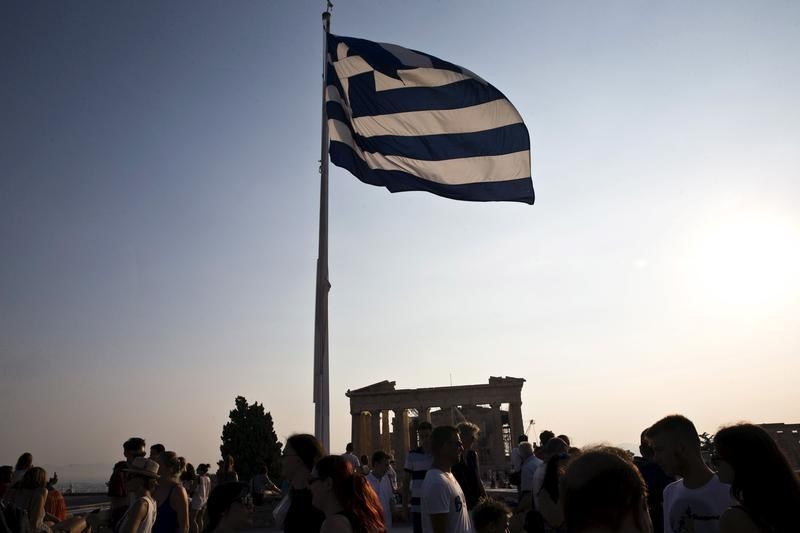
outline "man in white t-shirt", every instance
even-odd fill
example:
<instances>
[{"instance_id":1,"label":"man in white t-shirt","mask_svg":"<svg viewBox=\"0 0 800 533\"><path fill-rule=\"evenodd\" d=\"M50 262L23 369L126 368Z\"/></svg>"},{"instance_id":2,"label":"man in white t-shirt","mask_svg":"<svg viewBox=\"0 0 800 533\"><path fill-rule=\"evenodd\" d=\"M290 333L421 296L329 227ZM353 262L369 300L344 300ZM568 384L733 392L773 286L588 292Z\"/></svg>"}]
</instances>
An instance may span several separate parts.
<instances>
[{"instance_id":1,"label":"man in white t-shirt","mask_svg":"<svg viewBox=\"0 0 800 533\"><path fill-rule=\"evenodd\" d=\"M391 529L392 525L392 516L394 493L391 481L388 472L390 456L382 450L377 450L372 457L372 468L370 472L366 477L379 499L383 512L384 520L387 531Z\"/></svg>"},{"instance_id":2,"label":"man in white t-shirt","mask_svg":"<svg viewBox=\"0 0 800 533\"><path fill-rule=\"evenodd\" d=\"M670 415L658 421L646 431L646 437L651 444L655 454L655 460L667 474L683 478L668 485L664 490L663 512L665 533L719 533L719 518L724 511L734 503L730 494L730 485L721 482L702 460L700 442L694 423L682 415Z\"/></svg>"},{"instance_id":3,"label":"man in white t-shirt","mask_svg":"<svg viewBox=\"0 0 800 533\"><path fill-rule=\"evenodd\" d=\"M423 533L475 533L462 490L451 471L452 466L458 462L463 450L463 445L456 428L452 426L439 426L433 430L431 437L433 460L432 468L426 473L422 486L421 504Z\"/></svg>"}]
</instances>

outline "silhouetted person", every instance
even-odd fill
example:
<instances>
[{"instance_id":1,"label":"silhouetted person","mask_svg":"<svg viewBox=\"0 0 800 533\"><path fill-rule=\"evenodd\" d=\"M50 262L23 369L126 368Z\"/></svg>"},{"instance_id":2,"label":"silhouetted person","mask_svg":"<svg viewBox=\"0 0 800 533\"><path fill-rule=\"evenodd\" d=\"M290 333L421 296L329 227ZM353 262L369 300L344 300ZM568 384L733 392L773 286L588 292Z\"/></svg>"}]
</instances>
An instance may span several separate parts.
<instances>
[{"instance_id":1,"label":"silhouetted person","mask_svg":"<svg viewBox=\"0 0 800 533\"><path fill-rule=\"evenodd\" d=\"M361 468L362 462L354 452L354 447L352 442L346 443L346 450L342 457L352 464L354 470L358 472Z\"/></svg>"},{"instance_id":2,"label":"silhouetted person","mask_svg":"<svg viewBox=\"0 0 800 533\"><path fill-rule=\"evenodd\" d=\"M165 445L158 443L151 445L150 450L149 459L157 462L158 456L166 451Z\"/></svg>"},{"instance_id":3,"label":"silhouetted person","mask_svg":"<svg viewBox=\"0 0 800 533\"><path fill-rule=\"evenodd\" d=\"M313 467L325 454L324 448L317 438L309 434L297 434L288 438L282 454L282 474L290 483L290 493L291 503L283 523L284 533L318 533L325 518L324 513L312 506L312 496L309 486L309 480Z\"/></svg>"},{"instance_id":4,"label":"silhouetted person","mask_svg":"<svg viewBox=\"0 0 800 533\"><path fill-rule=\"evenodd\" d=\"M159 466L155 461L142 457L138 457L133 459L131 464L125 467L124 471L126 475L126 486L128 493L134 496L134 500L120 521L119 533L150 533L156 520L156 503L152 496L156 486L158 476Z\"/></svg>"},{"instance_id":5,"label":"silhouetted person","mask_svg":"<svg viewBox=\"0 0 800 533\"><path fill-rule=\"evenodd\" d=\"M33 465L33 458L31 453L27 452L21 454L17 461L12 477L11 484L13 485L18 482L20 482L23 478L28 469L30 469Z\"/></svg>"},{"instance_id":6,"label":"silhouetted person","mask_svg":"<svg viewBox=\"0 0 800 533\"><path fill-rule=\"evenodd\" d=\"M385 526L387 530L391 529L393 521L392 515L394 495L394 489L388 473L388 469L390 464L390 456L382 450L377 450L372 457L372 467L370 472L366 477L376 494L381 505Z\"/></svg>"},{"instance_id":7,"label":"silhouetted person","mask_svg":"<svg viewBox=\"0 0 800 533\"><path fill-rule=\"evenodd\" d=\"M634 463L640 471L648 489L648 506L652 522L654 533L663 533L664 529L663 506L663 492L667 485L675 481L675 478L666 474L662 468L655 462L653 449L647 437L648 427L640 435L640 442L639 449L641 457L634 458Z\"/></svg>"},{"instance_id":8,"label":"silhouetted person","mask_svg":"<svg viewBox=\"0 0 800 533\"><path fill-rule=\"evenodd\" d=\"M2 499L8 489L11 485L11 481L13 476L13 468L9 465L5 465L0 468L0 499Z\"/></svg>"},{"instance_id":9,"label":"silhouetted person","mask_svg":"<svg viewBox=\"0 0 800 533\"><path fill-rule=\"evenodd\" d=\"M204 510L207 504L211 488L211 481L208 473L210 465L201 463L197 469L197 477L195 481L195 489L190 502L190 530L196 532L200 532L204 530Z\"/></svg>"},{"instance_id":10,"label":"silhouetted person","mask_svg":"<svg viewBox=\"0 0 800 533\"><path fill-rule=\"evenodd\" d=\"M540 460L544 460L544 448L548 441L556 437L553 431L547 430L543 430L539 435L539 446L534 448L534 453Z\"/></svg>"},{"instance_id":11,"label":"silhouetted person","mask_svg":"<svg viewBox=\"0 0 800 533\"><path fill-rule=\"evenodd\" d=\"M497 500L490 498L486 498L479 503L472 512L472 520L476 533L506 533L508 530L511 511L508 506Z\"/></svg>"},{"instance_id":12,"label":"silhouetted person","mask_svg":"<svg viewBox=\"0 0 800 533\"><path fill-rule=\"evenodd\" d=\"M719 529L719 517L731 505L730 485L721 482L703 461L701 454L700 440L694 424L682 415L670 415L656 422L647 432L647 436L653 448L655 460L668 475L674 475L683 478L668 485L663 491L664 533L682 533L689 531L696 533L717 533Z\"/></svg>"},{"instance_id":13,"label":"silhouetted person","mask_svg":"<svg viewBox=\"0 0 800 533\"><path fill-rule=\"evenodd\" d=\"M720 533L787 533L800 531L800 483L783 453L769 434L761 427L751 424L740 424L720 429L714 437L716 452L713 458L720 480L731 484L731 492L736 500L735 504L724 512L720 520Z\"/></svg>"},{"instance_id":14,"label":"silhouetted person","mask_svg":"<svg viewBox=\"0 0 800 533\"><path fill-rule=\"evenodd\" d=\"M561 483L561 501L567 533L650 533L652 529L646 501L646 484L625 450L602 446L585 450L569 462Z\"/></svg>"},{"instance_id":15,"label":"silhouetted person","mask_svg":"<svg viewBox=\"0 0 800 533\"><path fill-rule=\"evenodd\" d=\"M229 533L252 527L253 501L246 484L235 482L228 482L217 486L213 489L209 497L207 506L208 512L208 525L204 533Z\"/></svg>"},{"instance_id":16,"label":"silhouetted person","mask_svg":"<svg viewBox=\"0 0 800 533\"><path fill-rule=\"evenodd\" d=\"M519 446L522 442L528 442L528 436L523 434L523 435L518 436L518 441L516 446L512 449L511 454L511 464L512 472L518 472L521 470L522 460L520 455Z\"/></svg>"},{"instance_id":17,"label":"silhouetted person","mask_svg":"<svg viewBox=\"0 0 800 533\"><path fill-rule=\"evenodd\" d=\"M239 478L235 468L235 462L232 455L229 454L224 457L224 460L219 465L219 469L216 476L216 483L219 484L234 482L232 483L239 483Z\"/></svg>"},{"instance_id":18,"label":"silhouetted person","mask_svg":"<svg viewBox=\"0 0 800 533\"><path fill-rule=\"evenodd\" d=\"M423 533L470 533L474 531L470 515L467 509L464 494L450 469L458 462L463 451L463 446L457 429L452 426L439 426L432 431L431 444L433 462L423 481L421 499Z\"/></svg>"},{"instance_id":19,"label":"silhouetted person","mask_svg":"<svg viewBox=\"0 0 800 533\"><path fill-rule=\"evenodd\" d=\"M179 478L181 471L181 462L174 451L166 451L158 455L159 474L158 485L152 496L157 504L157 513L152 533L189 533L189 511L188 496Z\"/></svg>"},{"instance_id":20,"label":"silhouetted person","mask_svg":"<svg viewBox=\"0 0 800 533\"><path fill-rule=\"evenodd\" d=\"M144 439L140 437L131 437L123 443L123 454L126 461L121 461L115 464L112 474L107 484L108 488L107 495L109 496L111 513L110 521L110 525L112 529L116 528L120 520L127 510L131 502L128 496L124 469L130 466L135 458L140 457L144 457L146 454L145 448L146 444Z\"/></svg>"},{"instance_id":21,"label":"silhouetted person","mask_svg":"<svg viewBox=\"0 0 800 533\"><path fill-rule=\"evenodd\" d=\"M469 422L462 422L456 426L464 448L464 451L459 460L452 468L452 472L462 489L465 496L468 510L472 510L478 503L481 499L486 497L486 493L480 475L480 468L478 455L473 446L477 439L480 431L477 425Z\"/></svg>"}]
</instances>

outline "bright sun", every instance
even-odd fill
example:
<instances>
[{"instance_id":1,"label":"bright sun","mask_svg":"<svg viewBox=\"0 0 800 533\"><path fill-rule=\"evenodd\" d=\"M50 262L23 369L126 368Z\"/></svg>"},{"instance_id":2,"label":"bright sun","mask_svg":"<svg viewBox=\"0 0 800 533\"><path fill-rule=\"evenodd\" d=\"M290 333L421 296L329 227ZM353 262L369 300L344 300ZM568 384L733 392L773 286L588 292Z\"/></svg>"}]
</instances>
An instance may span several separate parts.
<instances>
[{"instance_id":1,"label":"bright sun","mask_svg":"<svg viewBox=\"0 0 800 533\"><path fill-rule=\"evenodd\" d=\"M698 284L697 291L706 299L713 300L734 312L744 311L765 312L782 306L800 298L800 224L798 220L766 213L741 213L719 219L708 225L698 236L693 262Z\"/></svg>"}]
</instances>

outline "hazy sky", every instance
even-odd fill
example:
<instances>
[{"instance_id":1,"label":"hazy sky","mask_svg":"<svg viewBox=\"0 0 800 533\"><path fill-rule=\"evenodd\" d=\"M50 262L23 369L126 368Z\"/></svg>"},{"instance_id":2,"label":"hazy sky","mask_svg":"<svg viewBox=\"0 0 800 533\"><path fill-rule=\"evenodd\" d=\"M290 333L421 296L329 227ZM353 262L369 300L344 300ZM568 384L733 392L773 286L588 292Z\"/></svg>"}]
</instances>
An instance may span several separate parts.
<instances>
[{"instance_id":1,"label":"hazy sky","mask_svg":"<svg viewBox=\"0 0 800 533\"><path fill-rule=\"evenodd\" d=\"M416 193L395 194L363 184L341 169L331 168L330 301L332 448L340 451L351 434L346 390L389 378L401 388L482 383L492 374L524 377L523 416L583 444L596 441L632 442L647 424L670 412L683 412L709 433L730 421L799 422L800 413L800 7L796 1L642 2L638 1L396 2L336 1L333 33L393 43L427 52L472 70L499 88L515 104L531 131L536 204L472 204ZM323 2L235 1L82 1L0 2L0 376L1 463L10 464L26 449L44 464L113 462L121 457L121 442L133 434L160 441L195 462L217 459L220 431L237 394L262 403L272 412L279 437L313 429L311 386L317 217Z\"/></svg>"}]
</instances>

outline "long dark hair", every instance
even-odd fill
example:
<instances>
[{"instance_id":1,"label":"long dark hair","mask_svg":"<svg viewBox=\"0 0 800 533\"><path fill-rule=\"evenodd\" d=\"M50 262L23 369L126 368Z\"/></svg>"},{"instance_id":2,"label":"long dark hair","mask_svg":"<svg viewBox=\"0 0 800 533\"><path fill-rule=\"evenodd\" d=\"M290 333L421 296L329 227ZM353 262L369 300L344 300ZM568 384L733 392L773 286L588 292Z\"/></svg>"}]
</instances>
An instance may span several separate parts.
<instances>
[{"instance_id":1,"label":"long dark hair","mask_svg":"<svg viewBox=\"0 0 800 533\"><path fill-rule=\"evenodd\" d=\"M211 492L208 499L207 504L208 523L203 532L208 533L212 532L216 529L225 513L236 500L248 494L248 488L246 484L235 482L221 484L215 487Z\"/></svg>"},{"instance_id":2,"label":"long dark hair","mask_svg":"<svg viewBox=\"0 0 800 533\"><path fill-rule=\"evenodd\" d=\"M294 434L287 439L287 443L294 451L310 472L317 461L325 455L325 450L320 441L315 436L308 434Z\"/></svg>"},{"instance_id":3,"label":"long dark hair","mask_svg":"<svg viewBox=\"0 0 800 533\"><path fill-rule=\"evenodd\" d=\"M181 481L187 481L191 482L195 480L197 476L194 466L190 463L186 463L184 471L181 473L180 478Z\"/></svg>"},{"instance_id":4,"label":"long dark hair","mask_svg":"<svg viewBox=\"0 0 800 533\"><path fill-rule=\"evenodd\" d=\"M776 532L795 532L800 530L800 485L785 456L771 436L761 427L751 424L739 424L721 429L714 438L717 455L731 466L734 476L731 486L731 493L742 505L750 517L760 526Z\"/></svg>"},{"instance_id":5,"label":"long dark hair","mask_svg":"<svg viewBox=\"0 0 800 533\"><path fill-rule=\"evenodd\" d=\"M375 533L382 533L386 532L381 506L378 497L365 477L355 473L352 464L340 456L329 455L319 460L315 467L316 476L321 480L332 479L333 493L347 514L351 515L364 532Z\"/></svg>"},{"instance_id":6,"label":"long dark hair","mask_svg":"<svg viewBox=\"0 0 800 533\"><path fill-rule=\"evenodd\" d=\"M46 487L47 477L46 471L40 467L30 467L26 472L21 483L21 488L26 489L36 489Z\"/></svg>"},{"instance_id":7,"label":"long dark hair","mask_svg":"<svg viewBox=\"0 0 800 533\"><path fill-rule=\"evenodd\" d=\"M566 467L566 463L569 458L568 454L559 454L550 458L545 465L545 474L540 492L544 491L548 494L553 502L557 503L559 499L559 485L560 479L563 474Z\"/></svg>"}]
</instances>

